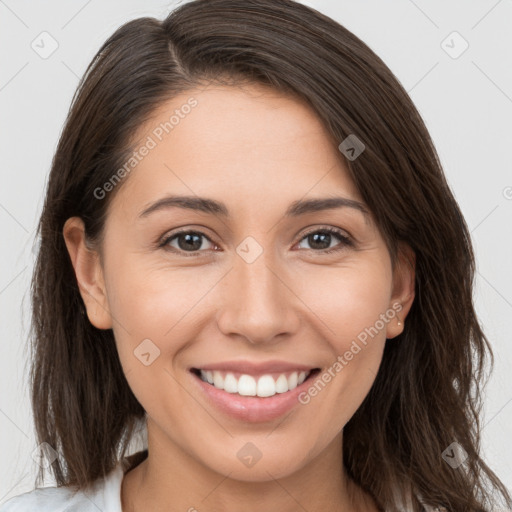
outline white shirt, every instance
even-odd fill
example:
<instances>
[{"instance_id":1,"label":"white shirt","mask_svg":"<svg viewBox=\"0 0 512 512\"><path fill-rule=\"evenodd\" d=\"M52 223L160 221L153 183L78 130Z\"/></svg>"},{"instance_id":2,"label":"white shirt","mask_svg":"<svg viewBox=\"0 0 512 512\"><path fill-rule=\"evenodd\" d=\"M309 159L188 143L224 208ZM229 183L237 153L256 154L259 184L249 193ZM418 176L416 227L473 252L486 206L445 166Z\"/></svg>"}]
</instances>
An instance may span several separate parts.
<instances>
[{"instance_id":1,"label":"white shirt","mask_svg":"<svg viewBox=\"0 0 512 512\"><path fill-rule=\"evenodd\" d=\"M0 506L0 512L118 512L122 512L121 501L121 485L125 471L130 465L125 457L105 478L99 479L95 482L91 490L74 492L73 488L67 486L38 488L11 498Z\"/></svg>"}]
</instances>

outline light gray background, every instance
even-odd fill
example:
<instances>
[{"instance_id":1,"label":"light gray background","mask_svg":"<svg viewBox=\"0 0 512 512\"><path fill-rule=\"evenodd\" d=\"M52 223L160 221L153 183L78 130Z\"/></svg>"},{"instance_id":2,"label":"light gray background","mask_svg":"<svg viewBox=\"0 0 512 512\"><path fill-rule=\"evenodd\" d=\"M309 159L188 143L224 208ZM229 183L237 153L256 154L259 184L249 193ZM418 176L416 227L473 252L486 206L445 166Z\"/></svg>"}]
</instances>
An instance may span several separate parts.
<instances>
[{"instance_id":1,"label":"light gray background","mask_svg":"<svg viewBox=\"0 0 512 512\"><path fill-rule=\"evenodd\" d=\"M462 209L473 237L478 265L475 293L476 306L483 326L494 347L496 367L485 393L485 414L483 418L483 456L508 488L512 490L512 338L512 229L512 169L510 151L512 136L512 0L451 1L431 0L313 1L305 2L337 20L362 39L385 61L408 91L424 119L436 145L449 182ZM131 19L148 15L162 18L174 4L160 1L143 1L54 0L46 2L0 0L0 109L1 113L0 250L0 338L2 354L0 361L0 503L12 496L32 489L37 466L31 456L36 446L28 397L27 333L30 315L28 294L34 256L32 245L51 159L78 79L101 44L118 26ZM46 30L58 43L58 49L45 60L30 47L33 41L42 46L40 34ZM443 42L455 30L470 44L458 58L453 58L464 42L453 35Z\"/></svg>"}]
</instances>

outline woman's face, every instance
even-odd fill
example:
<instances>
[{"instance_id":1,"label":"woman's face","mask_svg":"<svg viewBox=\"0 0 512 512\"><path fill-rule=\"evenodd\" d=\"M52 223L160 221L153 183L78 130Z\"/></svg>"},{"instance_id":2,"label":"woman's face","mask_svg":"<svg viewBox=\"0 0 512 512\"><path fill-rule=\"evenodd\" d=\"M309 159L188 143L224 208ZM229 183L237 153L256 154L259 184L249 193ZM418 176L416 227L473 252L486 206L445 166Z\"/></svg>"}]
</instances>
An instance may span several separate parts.
<instances>
[{"instance_id":1,"label":"woman's face","mask_svg":"<svg viewBox=\"0 0 512 512\"><path fill-rule=\"evenodd\" d=\"M113 199L106 222L102 261L85 257L87 252L76 233L81 227L76 218L66 223L65 234L90 319L97 328L113 328L120 359L129 384L148 415L148 431L155 455L179 451L210 470L250 482L283 477L297 471L322 454L340 462L342 430L370 390L380 364L386 339L398 335L413 297L413 271L401 264L393 276L389 252L345 167L338 149L331 143L318 117L302 103L255 85L243 87L212 86L182 94L162 106L139 133L137 165L131 168ZM193 369L210 369L217 385L226 385L233 393L203 382ZM296 388L294 370L322 369ZM340 197L346 202L326 208L309 202ZM165 201L172 196L190 198L186 201ZM260 394L276 394L268 397L250 396L259 387Z\"/></svg>"}]
</instances>

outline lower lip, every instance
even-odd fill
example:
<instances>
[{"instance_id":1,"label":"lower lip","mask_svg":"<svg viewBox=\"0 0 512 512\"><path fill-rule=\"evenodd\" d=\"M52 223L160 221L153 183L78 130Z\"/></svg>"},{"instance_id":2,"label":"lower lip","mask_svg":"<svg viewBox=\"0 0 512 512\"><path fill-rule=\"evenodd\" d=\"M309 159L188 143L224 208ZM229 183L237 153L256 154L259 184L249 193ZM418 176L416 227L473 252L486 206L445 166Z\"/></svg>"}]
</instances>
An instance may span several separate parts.
<instances>
[{"instance_id":1,"label":"lower lip","mask_svg":"<svg viewBox=\"0 0 512 512\"><path fill-rule=\"evenodd\" d=\"M190 372L202 391L206 394L207 400L222 412L237 419L248 422L264 422L274 420L282 416L300 404L298 398L301 392L305 391L309 387L311 379L315 376L317 372L310 376L301 384L294 389L284 393L277 393L271 397L243 396L236 393L230 393L216 388L212 385L204 381L198 376L192 372Z\"/></svg>"}]
</instances>

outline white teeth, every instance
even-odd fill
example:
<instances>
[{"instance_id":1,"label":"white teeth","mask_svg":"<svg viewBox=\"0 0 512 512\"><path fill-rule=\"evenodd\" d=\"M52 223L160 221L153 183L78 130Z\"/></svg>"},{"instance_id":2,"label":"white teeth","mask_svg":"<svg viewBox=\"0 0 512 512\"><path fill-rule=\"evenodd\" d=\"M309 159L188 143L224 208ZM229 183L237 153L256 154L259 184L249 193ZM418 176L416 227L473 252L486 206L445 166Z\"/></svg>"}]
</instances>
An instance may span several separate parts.
<instances>
[{"instance_id":1,"label":"white teeth","mask_svg":"<svg viewBox=\"0 0 512 512\"><path fill-rule=\"evenodd\" d=\"M255 378L249 375L241 375L238 381L238 394L245 396L256 396L257 392L257 384Z\"/></svg>"},{"instance_id":2,"label":"white teeth","mask_svg":"<svg viewBox=\"0 0 512 512\"><path fill-rule=\"evenodd\" d=\"M276 393L276 381L269 375L264 375L259 378L257 385L257 396L261 397L265 397L272 396Z\"/></svg>"},{"instance_id":3,"label":"white teeth","mask_svg":"<svg viewBox=\"0 0 512 512\"><path fill-rule=\"evenodd\" d=\"M226 392L231 393L237 393L238 391L238 383L236 379L232 373L228 373L224 381L224 386L223 388Z\"/></svg>"},{"instance_id":4,"label":"white teeth","mask_svg":"<svg viewBox=\"0 0 512 512\"><path fill-rule=\"evenodd\" d=\"M213 382L209 382L212 383L216 388L223 389L224 389L224 379L221 373L217 371L216 371L214 372L213 373Z\"/></svg>"},{"instance_id":5,"label":"white teeth","mask_svg":"<svg viewBox=\"0 0 512 512\"><path fill-rule=\"evenodd\" d=\"M276 392L279 393L283 393L288 391L289 390L288 385L288 381L285 375L283 374L278 377L275 383Z\"/></svg>"},{"instance_id":6,"label":"white teeth","mask_svg":"<svg viewBox=\"0 0 512 512\"><path fill-rule=\"evenodd\" d=\"M283 393L295 389L298 385L302 384L310 373L305 371L297 372L293 372L287 377L282 373L276 380L270 375L263 375L258 378L243 373L237 380L233 373L227 373L224 377L220 371L207 371L201 370L200 373L202 380L211 384L218 389L221 389L229 393L237 393L243 396L248 396L269 397L279 393Z\"/></svg>"},{"instance_id":7,"label":"white teeth","mask_svg":"<svg viewBox=\"0 0 512 512\"><path fill-rule=\"evenodd\" d=\"M309 375L309 372L308 372L303 371L298 374L298 381L297 385L299 385L303 383L308 375Z\"/></svg>"}]
</instances>

